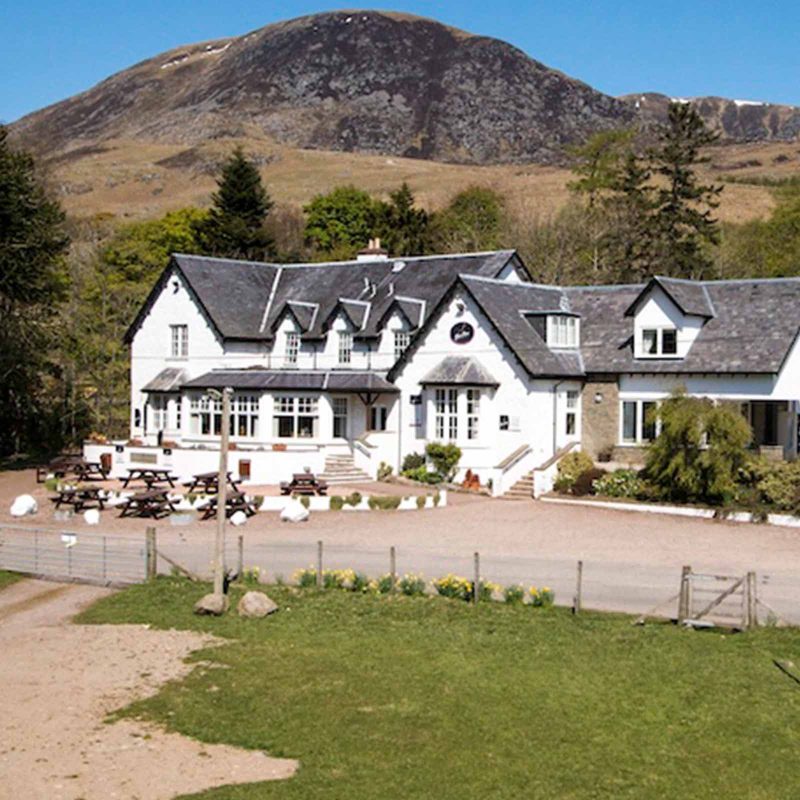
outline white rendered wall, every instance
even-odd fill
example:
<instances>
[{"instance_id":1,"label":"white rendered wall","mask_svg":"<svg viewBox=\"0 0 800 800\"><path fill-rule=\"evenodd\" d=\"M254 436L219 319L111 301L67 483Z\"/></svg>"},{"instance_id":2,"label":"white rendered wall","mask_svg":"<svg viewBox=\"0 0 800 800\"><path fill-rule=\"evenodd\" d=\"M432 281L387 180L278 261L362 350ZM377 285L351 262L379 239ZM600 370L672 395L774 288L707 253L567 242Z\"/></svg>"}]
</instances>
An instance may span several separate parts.
<instances>
[{"instance_id":1,"label":"white rendered wall","mask_svg":"<svg viewBox=\"0 0 800 800\"><path fill-rule=\"evenodd\" d=\"M660 287L655 286L650 292L647 298L637 311L634 317L635 345L636 358L654 358L641 353L642 329L676 328L677 332L677 354L673 356L656 356L655 358L681 358L685 357L703 325L703 318L692 315L684 315Z\"/></svg>"}]
</instances>

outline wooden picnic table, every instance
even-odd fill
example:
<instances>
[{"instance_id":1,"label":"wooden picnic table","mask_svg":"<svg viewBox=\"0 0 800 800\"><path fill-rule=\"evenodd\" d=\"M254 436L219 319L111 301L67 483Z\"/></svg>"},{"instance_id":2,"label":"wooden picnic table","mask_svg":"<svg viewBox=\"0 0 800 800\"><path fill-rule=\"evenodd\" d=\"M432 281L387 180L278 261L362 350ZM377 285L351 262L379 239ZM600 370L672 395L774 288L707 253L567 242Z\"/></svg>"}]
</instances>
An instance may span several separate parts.
<instances>
[{"instance_id":1,"label":"wooden picnic table","mask_svg":"<svg viewBox=\"0 0 800 800\"><path fill-rule=\"evenodd\" d=\"M131 481L142 480L149 490L156 488L155 484L163 481L168 483L171 488L175 487L174 478L171 474L169 469L164 468L146 467L137 467L133 468L128 468L128 474L122 484L123 488L127 487Z\"/></svg>"},{"instance_id":2,"label":"wooden picnic table","mask_svg":"<svg viewBox=\"0 0 800 800\"><path fill-rule=\"evenodd\" d=\"M252 503L248 501L244 493L235 489L234 491L226 493L226 517L229 517L237 511L242 511L249 517L254 515L256 511ZM216 515L218 503L217 496L213 496L204 510L202 518L204 520L210 519Z\"/></svg>"},{"instance_id":3,"label":"wooden picnic table","mask_svg":"<svg viewBox=\"0 0 800 800\"><path fill-rule=\"evenodd\" d=\"M303 495L326 495L328 486L326 482L318 479L311 473L298 473L293 475L291 482L281 482L280 487L282 495L300 494Z\"/></svg>"},{"instance_id":4,"label":"wooden picnic table","mask_svg":"<svg viewBox=\"0 0 800 800\"><path fill-rule=\"evenodd\" d=\"M84 461L83 457L78 454L66 455L59 456L53 459L45 465L36 466L36 479L38 483L44 482L49 474L51 474L58 478L66 477L67 474L74 474L75 466Z\"/></svg>"},{"instance_id":5,"label":"wooden picnic table","mask_svg":"<svg viewBox=\"0 0 800 800\"><path fill-rule=\"evenodd\" d=\"M80 480L103 480L107 479L108 475L106 471L99 462L79 461L72 466L72 473Z\"/></svg>"},{"instance_id":6,"label":"wooden picnic table","mask_svg":"<svg viewBox=\"0 0 800 800\"><path fill-rule=\"evenodd\" d=\"M146 491L137 493L128 498L121 509L120 517L130 516L159 518L168 515L176 510L175 502L170 499L166 488L150 489Z\"/></svg>"},{"instance_id":7,"label":"wooden picnic table","mask_svg":"<svg viewBox=\"0 0 800 800\"><path fill-rule=\"evenodd\" d=\"M97 507L102 510L104 507L104 497L102 496L100 487L92 486L66 486L58 489L55 496L50 497L50 500L55 503L55 508L57 509L64 505L72 506L74 511L77 512L89 508Z\"/></svg>"},{"instance_id":8,"label":"wooden picnic table","mask_svg":"<svg viewBox=\"0 0 800 800\"><path fill-rule=\"evenodd\" d=\"M199 493L214 494L218 493L218 472L212 472L202 473L194 475L191 483L187 483L187 493L194 493L199 489ZM233 491L239 491L239 486L238 482L234 481L230 472L227 472L227 482Z\"/></svg>"}]
</instances>

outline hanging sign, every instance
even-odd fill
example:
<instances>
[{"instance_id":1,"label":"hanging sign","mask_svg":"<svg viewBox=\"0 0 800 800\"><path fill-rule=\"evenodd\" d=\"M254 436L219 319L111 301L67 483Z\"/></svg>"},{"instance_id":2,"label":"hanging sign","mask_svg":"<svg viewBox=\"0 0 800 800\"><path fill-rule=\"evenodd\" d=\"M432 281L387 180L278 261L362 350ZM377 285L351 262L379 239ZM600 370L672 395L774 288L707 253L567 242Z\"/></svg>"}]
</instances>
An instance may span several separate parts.
<instances>
[{"instance_id":1,"label":"hanging sign","mask_svg":"<svg viewBox=\"0 0 800 800\"><path fill-rule=\"evenodd\" d=\"M458 344L466 344L470 342L474 335L474 328L469 322L458 322L452 326L450 333L450 337L453 343Z\"/></svg>"}]
</instances>

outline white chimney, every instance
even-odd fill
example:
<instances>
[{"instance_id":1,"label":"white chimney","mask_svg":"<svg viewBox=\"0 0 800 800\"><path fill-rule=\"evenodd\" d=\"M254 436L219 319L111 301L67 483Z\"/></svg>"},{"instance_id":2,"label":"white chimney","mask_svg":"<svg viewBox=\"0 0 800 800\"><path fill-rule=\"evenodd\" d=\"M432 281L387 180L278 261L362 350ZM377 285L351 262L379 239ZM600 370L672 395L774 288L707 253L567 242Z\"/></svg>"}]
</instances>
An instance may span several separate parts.
<instances>
[{"instance_id":1,"label":"white chimney","mask_svg":"<svg viewBox=\"0 0 800 800\"><path fill-rule=\"evenodd\" d=\"M388 260L388 251L382 248L380 238L369 239L368 246L357 253L357 261L384 261Z\"/></svg>"}]
</instances>

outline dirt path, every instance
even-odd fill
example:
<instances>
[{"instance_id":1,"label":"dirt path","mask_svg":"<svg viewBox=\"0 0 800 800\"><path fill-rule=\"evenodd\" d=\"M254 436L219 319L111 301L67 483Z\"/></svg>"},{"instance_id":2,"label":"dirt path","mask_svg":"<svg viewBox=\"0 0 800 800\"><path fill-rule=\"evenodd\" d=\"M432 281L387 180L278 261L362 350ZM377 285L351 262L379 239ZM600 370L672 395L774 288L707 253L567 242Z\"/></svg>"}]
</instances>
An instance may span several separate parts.
<instances>
[{"instance_id":1,"label":"dirt path","mask_svg":"<svg viewBox=\"0 0 800 800\"><path fill-rule=\"evenodd\" d=\"M107 714L139 698L155 693L164 682L182 677L192 668L183 662L190 652L213 642L210 637L188 632L150 630L143 626L77 626L69 623L70 617L109 591L105 589L25 580L0 591L0 688L0 798L46 797L55 800L164 800L222 785L286 778L295 773L296 762L227 746L209 745L141 723L125 720L108 725L103 722Z\"/></svg>"}]
</instances>

